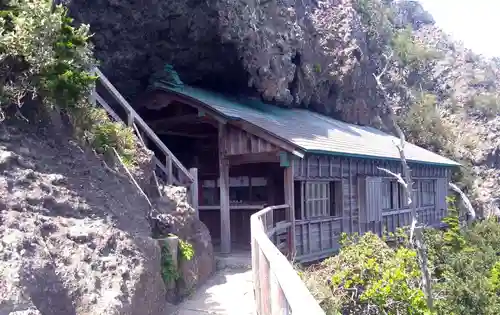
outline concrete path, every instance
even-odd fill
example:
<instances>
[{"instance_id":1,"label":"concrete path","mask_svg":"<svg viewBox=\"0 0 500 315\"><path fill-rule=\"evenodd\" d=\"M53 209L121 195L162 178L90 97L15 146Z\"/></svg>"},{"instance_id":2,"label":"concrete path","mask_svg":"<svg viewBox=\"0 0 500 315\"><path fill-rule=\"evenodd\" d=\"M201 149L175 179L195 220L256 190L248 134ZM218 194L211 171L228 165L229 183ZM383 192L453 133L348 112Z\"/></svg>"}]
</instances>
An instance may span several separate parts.
<instances>
[{"instance_id":1,"label":"concrete path","mask_svg":"<svg viewBox=\"0 0 500 315\"><path fill-rule=\"evenodd\" d=\"M250 265L250 257L230 255L232 256L217 259L218 270L211 279L210 279L189 298L176 307L178 309L171 315L201 315L206 314L229 315L255 315L255 305L253 289L252 276Z\"/></svg>"}]
</instances>

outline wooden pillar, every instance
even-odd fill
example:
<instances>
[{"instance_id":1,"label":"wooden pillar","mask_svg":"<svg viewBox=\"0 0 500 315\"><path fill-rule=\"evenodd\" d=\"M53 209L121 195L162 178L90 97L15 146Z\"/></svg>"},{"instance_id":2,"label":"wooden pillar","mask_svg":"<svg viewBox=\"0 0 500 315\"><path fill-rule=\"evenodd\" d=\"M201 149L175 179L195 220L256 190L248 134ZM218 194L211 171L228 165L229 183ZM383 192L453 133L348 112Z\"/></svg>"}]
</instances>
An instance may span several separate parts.
<instances>
[{"instance_id":1,"label":"wooden pillar","mask_svg":"<svg viewBox=\"0 0 500 315\"><path fill-rule=\"evenodd\" d=\"M198 188L198 169L196 168L190 168L189 171L194 180L191 185L190 190L191 200L191 205L193 208L195 212L195 216L199 219L198 204L199 206L198 197L199 193Z\"/></svg>"},{"instance_id":2,"label":"wooden pillar","mask_svg":"<svg viewBox=\"0 0 500 315\"><path fill-rule=\"evenodd\" d=\"M166 176L167 176L166 182L167 180L167 185L172 185L173 183L173 166L171 157L167 155L166 158L165 165L167 172Z\"/></svg>"},{"instance_id":3,"label":"wooden pillar","mask_svg":"<svg viewBox=\"0 0 500 315\"><path fill-rule=\"evenodd\" d=\"M290 230L290 234L291 234L289 238L290 242L290 250L291 260L295 257L296 248L295 243L296 245L295 238L296 235L295 230L295 217L294 200L295 202L294 193L294 183L293 164L284 168L284 188L285 204L289 204L289 211L287 212L287 216L286 220L292 224Z\"/></svg>"},{"instance_id":4,"label":"wooden pillar","mask_svg":"<svg viewBox=\"0 0 500 315\"><path fill-rule=\"evenodd\" d=\"M231 234L230 219L229 196L229 162L226 156L226 126L220 122L218 132L218 141L219 163L219 175L220 197L220 210L221 232L221 252L227 254L231 252Z\"/></svg>"}]
</instances>

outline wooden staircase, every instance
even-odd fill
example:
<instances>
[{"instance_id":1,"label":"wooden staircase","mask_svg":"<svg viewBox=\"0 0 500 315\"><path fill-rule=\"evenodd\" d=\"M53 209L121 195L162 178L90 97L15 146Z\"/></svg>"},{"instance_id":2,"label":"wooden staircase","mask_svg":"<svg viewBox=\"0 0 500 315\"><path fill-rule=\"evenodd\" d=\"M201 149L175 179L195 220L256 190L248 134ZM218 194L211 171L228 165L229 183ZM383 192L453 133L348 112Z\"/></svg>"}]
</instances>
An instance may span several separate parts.
<instances>
[{"instance_id":1,"label":"wooden staircase","mask_svg":"<svg viewBox=\"0 0 500 315\"><path fill-rule=\"evenodd\" d=\"M134 129L134 130L142 145L147 146L153 145L156 147L154 159L156 164L155 177L161 181L160 185L173 185L186 187L188 191L188 200L198 214L198 177L196 168L187 169L182 164L148 125L138 114L118 91L101 71L96 67L93 71L98 78L96 84L96 88L92 94L93 102L102 106L115 121L121 122Z\"/></svg>"}]
</instances>

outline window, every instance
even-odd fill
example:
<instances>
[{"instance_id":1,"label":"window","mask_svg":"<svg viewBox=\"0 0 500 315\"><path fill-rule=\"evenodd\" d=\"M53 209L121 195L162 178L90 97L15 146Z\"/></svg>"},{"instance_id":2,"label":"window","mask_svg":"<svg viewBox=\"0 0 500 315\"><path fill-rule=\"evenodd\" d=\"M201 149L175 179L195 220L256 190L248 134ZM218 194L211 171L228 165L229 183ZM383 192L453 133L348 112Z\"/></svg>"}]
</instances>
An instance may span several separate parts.
<instances>
[{"instance_id":1,"label":"window","mask_svg":"<svg viewBox=\"0 0 500 315\"><path fill-rule=\"evenodd\" d=\"M423 206L430 206L435 204L436 191L435 190L435 180L422 180L420 183L420 205Z\"/></svg>"},{"instance_id":2,"label":"window","mask_svg":"<svg viewBox=\"0 0 500 315\"><path fill-rule=\"evenodd\" d=\"M302 182L304 193L304 214L305 218L312 218L330 216L336 217L341 216L342 206L342 181L315 181L313 182Z\"/></svg>"},{"instance_id":3,"label":"window","mask_svg":"<svg viewBox=\"0 0 500 315\"><path fill-rule=\"evenodd\" d=\"M331 205L330 200L330 182L305 182L305 206L307 217L310 218L326 216L330 216L330 209Z\"/></svg>"},{"instance_id":4,"label":"window","mask_svg":"<svg viewBox=\"0 0 500 315\"><path fill-rule=\"evenodd\" d=\"M387 179L382 180L382 210L389 211L391 210L408 208L408 200L405 194L404 187L395 180ZM414 183L414 190L417 188L416 183ZM415 199L411 200L415 202Z\"/></svg>"},{"instance_id":5,"label":"window","mask_svg":"<svg viewBox=\"0 0 500 315\"><path fill-rule=\"evenodd\" d=\"M408 208L408 200L404 187L400 184L396 182L397 187L398 191L398 198L399 208Z\"/></svg>"},{"instance_id":6,"label":"window","mask_svg":"<svg viewBox=\"0 0 500 315\"><path fill-rule=\"evenodd\" d=\"M387 180L383 180L382 183L382 209L385 210L389 210L394 208L393 205L393 200L392 195L393 197L391 181Z\"/></svg>"}]
</instances>

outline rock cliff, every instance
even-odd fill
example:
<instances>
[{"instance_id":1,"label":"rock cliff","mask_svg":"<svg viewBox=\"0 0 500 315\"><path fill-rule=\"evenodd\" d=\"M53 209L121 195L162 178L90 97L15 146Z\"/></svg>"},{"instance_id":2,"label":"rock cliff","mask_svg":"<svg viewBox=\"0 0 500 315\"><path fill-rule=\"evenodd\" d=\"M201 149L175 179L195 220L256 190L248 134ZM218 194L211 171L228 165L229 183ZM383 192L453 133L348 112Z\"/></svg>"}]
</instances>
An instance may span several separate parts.
<instances>
[{"instance_id":1,"label":"rock cliff","mask_svg":"<svg viewBox=\"0 0 500 315\"><path fill-rule=\"evenodd\" d=\"M68 130L55 129L45 123L28 125L18 121L0 123L0 315L17 314L43 314L66 315L86 314L105 315L136 315L140 314L165 315L167 304L165 286L162 277L162 253L153 235L154 227L160 225L164 228L156 236L161 237L173 232L193 246L194 258L181 265L181 285L175 294L181 298L210 276L213 270L214 260L210 234L201 222L189 214L193 212L185 200L185 194L174 193L177 188L171 187L166 197L156 200L158 215L152 218L150 206L125 174L105 166L102 159L64 135L71 134ZM139 150L138 165L133 169L135 179L145 185L151 175L151 153Z\"/></svg>"},{"instance_id":2,"label":"rock cliff","mask_svg":"<svg viewBox=\"0 0 500 315\"><path fill-rule=\"evenodd\" d=\"M150 229L147 219L148 205L127 179L108 172L94 154L86 152L68 138L55 136L45 128L30 126L7 127L4 121L0 130L0 246L0 314L12 314L23 311L36 314L139 314L146 310L148 314L162 314L165 305L164 294L165 289L161 277L159 248L150 235Z\"/></svg>"},{"instance_id":3,"label":"rock cliff","mask_svg":"<svg viewBox=\"0 0 500 315\"><path fill-rule=\"evenodd\" d=\"M470 184L477 204L488 213L498 212L499 183L498 156L498 62L477 56L449 38L435 25L432 16L413 0L259 0L163 1L151 0L103 1L96 3L78 0L68 0L71 14L79 21L89 23L94 34L93 42L105 73L132 99L145 89L149 75L166 63L174 64L184 82L227 92L261 96L265 100L288 107L306 107L351 122L384 128L388 111L395 110L403 118L420 102L422 94L434 98L433 114L447 135L435 131L428 141L420 141L418 134L410 133L410 140L463 162L473 175ZM382 95L373 76L385 70L382 80L390 98Z\"/></svg>"}]
</instances>

